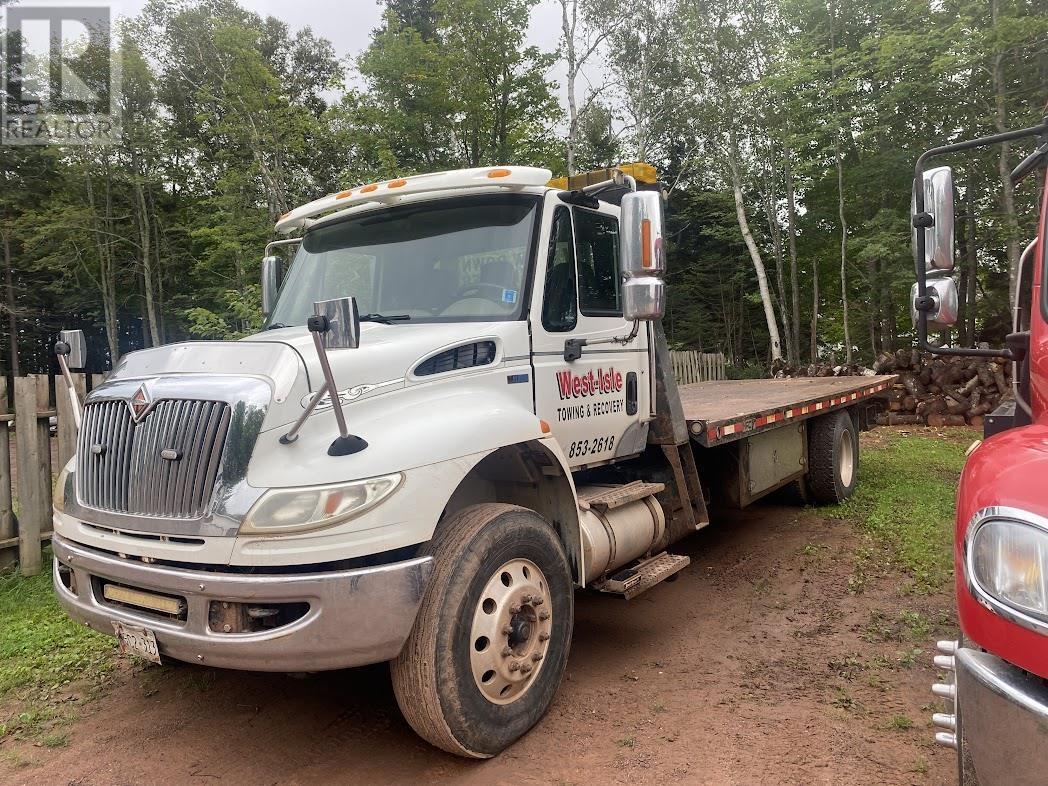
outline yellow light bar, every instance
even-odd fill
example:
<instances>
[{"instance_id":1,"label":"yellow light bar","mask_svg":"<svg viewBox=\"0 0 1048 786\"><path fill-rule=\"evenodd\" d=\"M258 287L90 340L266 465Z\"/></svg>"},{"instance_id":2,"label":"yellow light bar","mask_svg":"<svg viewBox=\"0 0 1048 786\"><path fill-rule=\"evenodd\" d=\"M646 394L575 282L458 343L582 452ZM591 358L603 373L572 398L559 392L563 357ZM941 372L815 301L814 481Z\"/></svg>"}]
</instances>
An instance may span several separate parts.
<instances>
[{"instance_id":1,"label":"yellow light bar","mask_svg":"<svg viewBox=\"0 0 1048 786\"><path fill-rule=\"evenodd\" d=\"M275 226L277 232L286 233L304 226L310 218L329 212L367 203L393 203L408 195L440 191L487 187L497 187L511 190L546 185L551 177L551 170L534 167L507 167L501 166L456 170L424 174L378 182L338 192L298 207L280 217Z\"/></svg>"},{"instance_id":2,"label":"yellow light bar","mask_svg":"<svg viewBox=\"0 0 1048 786\"><path fill-rule=\"evenodd\" d=\"M616 170L634 178L638 183L653 184L658 181L658 174L656 168L649 164L637 162L624 164L608 169L598 169L568 177L562 177L553 179L548 182L549 187L565 190L581 189L586 186L612 179Z\"/></svg>"},{"instance_id":3,"label":"yellow light bar","mask_svg":"<svg viewBox=\"0 0 1048 786\"><path fill-rule=\"evenodd\" d=\"M176 599L112 584L105 584L103 588L103 594L106 599L177 616L182 610L182 602Z\"/></svg>"}]
</instances>

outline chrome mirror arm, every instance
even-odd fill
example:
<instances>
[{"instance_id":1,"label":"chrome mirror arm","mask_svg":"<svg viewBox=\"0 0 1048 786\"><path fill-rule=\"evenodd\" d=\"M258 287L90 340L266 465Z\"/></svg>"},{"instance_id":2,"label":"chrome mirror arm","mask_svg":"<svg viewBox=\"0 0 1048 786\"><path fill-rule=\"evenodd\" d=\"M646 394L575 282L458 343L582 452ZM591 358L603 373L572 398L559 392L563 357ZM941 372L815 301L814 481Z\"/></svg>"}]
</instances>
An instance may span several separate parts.
<instances>
[{"instance_id":1,"label":"chrome mirror arm","mask_svg":"<svg viewBox=\"0 0 1048 786\"><path fill-rule=\"evenodd\" d=\"M82 423L82 404L73 382L68 363L68 357L71 349L69 344L64 341L58 341L55 346L55 350L62 375L66 385L76 429L79 431Z\"/></svg>"}]
</instances>

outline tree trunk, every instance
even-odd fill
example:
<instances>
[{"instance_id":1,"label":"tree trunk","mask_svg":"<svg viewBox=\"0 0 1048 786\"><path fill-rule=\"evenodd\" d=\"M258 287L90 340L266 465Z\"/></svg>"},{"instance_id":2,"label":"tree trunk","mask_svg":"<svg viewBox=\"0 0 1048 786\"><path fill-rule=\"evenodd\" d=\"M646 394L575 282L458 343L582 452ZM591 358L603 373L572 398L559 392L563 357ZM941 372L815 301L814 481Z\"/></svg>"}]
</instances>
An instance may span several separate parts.
<instances>
[{"instance_id":1,"label":"tree trunk","mask_svg":"<svg viewBox=\"0 0 1048 786\"><path fill-rule=\"evenodd\" d=\"M562 29L565 51L564 55L567 67L566 82L569 123L566 144L566 159L568 176L576 174L575 159L575 150L577 145L578 131L578 110L575 92L578 69L576 60L575 37L575 31L577 19L577 0L560 0L562 15ZM569 2L571 7L569 20Z\"/></svg>"},{"instance_id":2,"label":"tree trunk","mask_svg":"<svg viewBox=\"0 0 1048 786\"><path fill-rule=\"evenodd\" d=\"M966 252L967 256L966 263L968 271L967 290L961 294L967 302L966 313L967 323L966 330L969 340L974 344L976 336L976 299L978 278L977 261L977 252L976 219L974 213L974 205L969 197L967 220L966 227L967 235ZM969 180L968 194L974 194L974 177Z\"/></svg>"},{"instance_id":3,"label":"tree trunk","mask_svg":"<svg viewBox=\"0 0 1048 786\"><path fill-rule=\"evenodd\" d=\"M1010 176L1011 168L1009 161L1010 143L1006 142L999 146L998 170L1002 186L1001 201L1007 240L1006 244L1009 278L1009 307L1014 306L1018 283L1017 279L1019 262L1021 252L1013 186ZM998 53L993 56L992 77L994 93L994 119L997 132L1002 133L1008 130L1005 102L1006 87L1004 83L1003 53ZM993 26L997 28L999 7L998 0L991 0L991 14Z\"/></svg>"},{"instance_id":4,"label":"tree trunk","mask_svg":"<svg viewBox=\"0 0 1048 786\"><path fill-rule=\"evenodd\" d=\"M967 212L970 208L970 197L964 201L964 212L960 217L962 231L957 234L957 251L960 262L959 267L957 325L959 345L963 347L970 346L970 340L967 329L967 301L966 297L969 272L967 258Z\"/></svg>"},{"instance_id":5,"label":"tree trunk","mask_svg":"<svg viewBox=\"0 0 1048 786\"><path fill-rule=\"evenodd\" d=\"M817 262L813 262L812 277L812 306L810 324L810 349L809 354L811 363L818 363L818 322L820 310L819 279L819 271Z\"/></svg>"},{"instance_id":6,"label":"tree trunk","mask_svg":"<svg viewBox=\"0 0 1048 786\"><path fill-rule=\"evenodd\" d=\"M792 149L787 144L784 149L784 176L787 195L788 235L788 244L790 259L790 267L792 332L793 344L796 357L796 362L800 363L800 299L798 281L798 268L796 234L796 200L791 165Z\"/></svg>"},{"instance_id":7,"label":"tree trunk","mask_svg":"<svg viewBox=\"0 0 1048 786\"><path fill-rule=\"evenodd\" d=\"M145 304L145 310L148 322L150 346L159 346L161 342L154 298L155 287L154 283L153 262L151 251L152 231L143 185L137 177L134 186L139 223L142 267Z\"/></svg>"},{"instance_id":8,"label":"tree trunk","mask_svg":"<svg viewBox=\"0 0 1048 786\"><path fill-rule=\"evenodd\" d=\"M790 320L785 288L785 267L781 232L776 213L776 207L777 199L775 194L774 179L774 173L771 179L765 176L765 211L768 223L769 234L772 239L774 256L776 265L776 281L779 309L785 335L785 352L788 363L796 363L793 345L790 335Z\"/></svg>"},{"instance_id":9,"label":"tree trunk","mask_svg":"<svg viewBox=\"0 0 1048 786\"><path fill-rule=\"evenodd\" d=\"M869 300L867 305L868 315L868 324L872 357L876 358L881 348L880 343L881 326L880 321L881 294L877 285L879 278L879 266L876 258L869 258L867 265L867 274L869 281Z\"/></svg>"},{"instance_id":10,"label":"tree trunk","mask_svg":"<svg viewBox=\"0 0 1048 786\"><path fill-rule=\"evenodd\" d=\"M847 226L844 209L842 157L840 143L840 134L839 130L834 133L834 145L838 190L838 209L841 228L841 254L840 275L842 299L842 315L846 361L849 366L852 362L852 345L850 336L846 265L847 255ZM831 6L830 30L831 70L833 97L834 123L840 120L840 111L835 89L836 85L835 36L834 27L836 8Z\"/></svg>"},{"instance_id":11,"label":"tree trunk","mask_svg":"<svg viewBox=\"0 0 1048 786\"><path fill-rule=\"evenodd\" d=\"M10 364L12 376L20 376L18 325L13 279L12 258L9 231L0 229L3 235L3 241L5 276L6 307L8 312L8 317L10 336L9 344Z\"/></svg>"},{"instance_id":12,"label":"tree trunk","mask_svg":"<svg viewBox=\"0 0 1048 786\"><path fill-rule=\"evenodd\" d=\"M104 197L104 213L99 215L91 174L85 179L89 206L101 230L95 232L97 253L99 258L99 286L103 304L104 323L111 365L114 369L119 359L119 340L116 291L116 279L110 238L113 238L111 177L108 158L103 157Z\"/></svg>"},{"instance_id":13,"label":"tree trunk","mask_svg":"<svg viewBox=\"0 0 1048 786\"><path fill-rule=\"evenodd\" d=\"M727 158L732 181L737 220L757 276L759 289L770 338L770 352L772 361L782 358L781 343L765 267L759 250L750 231L743 201L741 179L738 171L736 142L732 133Z\"/></svg>"}]
</instances>

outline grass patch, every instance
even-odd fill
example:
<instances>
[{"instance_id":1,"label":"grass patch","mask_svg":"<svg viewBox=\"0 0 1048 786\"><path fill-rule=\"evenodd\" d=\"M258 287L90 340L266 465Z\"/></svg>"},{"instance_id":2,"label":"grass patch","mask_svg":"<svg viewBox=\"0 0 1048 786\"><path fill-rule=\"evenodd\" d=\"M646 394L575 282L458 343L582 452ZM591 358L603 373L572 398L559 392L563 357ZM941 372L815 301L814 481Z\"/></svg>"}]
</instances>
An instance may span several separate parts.
<instances>
[{"instance_id":1,"label":"grass patch","mask_svg":"<svg viewBox=\"0 0 1048 786\"><path fill-rule=\"evenodd\" d=\"M99 687L113 668L116 653L112 640L73 622L60 608L54 595L49 570L40 575L28 578L16 573L7 572L0 574L0 708L14 698L22 705L17 712L0 710L0 739L11 733L31 734L51 725L58 715L54 708L55 695L74 682L90 690Z\"/></svg>"},{"instance_id":2,"label":"grass patch","mask_svg":"<svg viewBox=\"0 0 1048 786\"><path fill-rule=\"evenodd\" d=\"M925 593L943 589L952 575L952 545L954 506L957 484L965 459L965 448L973 436L965 432L948 440L936 435L883 430L874 433L874 438L864 440L859 480L854 496L844 504L823 510L829 516L853 520L911 576L913 591ZM864 571L878 562L873 558L861 562L853 589L861 591Z\"/></svg>"},{"instance_id":3,"label":"grass patch","mask_svg":"<svg viewBox=\"0 0 1048 786\"><path fill-rule=\"evenodd\" d=\"M913 721L904 715L894 715L888 723L888 729L899 731L909 730L914 727Z\"/></svg>"}]
</instances>

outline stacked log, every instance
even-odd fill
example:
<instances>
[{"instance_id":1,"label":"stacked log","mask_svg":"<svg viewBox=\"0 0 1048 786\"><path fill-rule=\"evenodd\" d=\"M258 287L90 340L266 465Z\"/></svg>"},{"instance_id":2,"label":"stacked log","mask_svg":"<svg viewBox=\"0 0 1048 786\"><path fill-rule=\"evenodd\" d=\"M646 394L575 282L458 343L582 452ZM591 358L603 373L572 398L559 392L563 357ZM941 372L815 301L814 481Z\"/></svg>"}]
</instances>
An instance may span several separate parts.
<instances>
[{"instance_id":1,"label":"stacked log","mask_svg":"<svg viewBox=\"0 0 1048 786\"><path fill-rule=\"evenodd\" d=\"M898 378L889 395L888 411L878 420L890 424L908 424L925 423L931 426L962 426L966 424L981 427L984 416L996 409L1002 400L1011 396L1010 364L983 358L937 356L909 349L902 349L892 353L881 353L874 364L874 371L880 374L897 374Z\"/></svg>"},{"instance_id":2,"label":"stacked log","mask_svg":"<svg viewBox=\"0 0 1048 786\"><path fill-rule=\"evenodd\" d=\"M914 349L900 349L893 353L881 352L870 369L857 364L841 365L820 363L798 368L779 361L772 366L772 375L776 378L807 376L837 376L894 374L898 377L889 394L887 411L877 417L880 425L907 425L926 424L934 427L971 425L981 429L984 416L994 410L1005 399L1011 397L1011 364L982 358L937 356Z\"/></svg>"}]
</instances>

